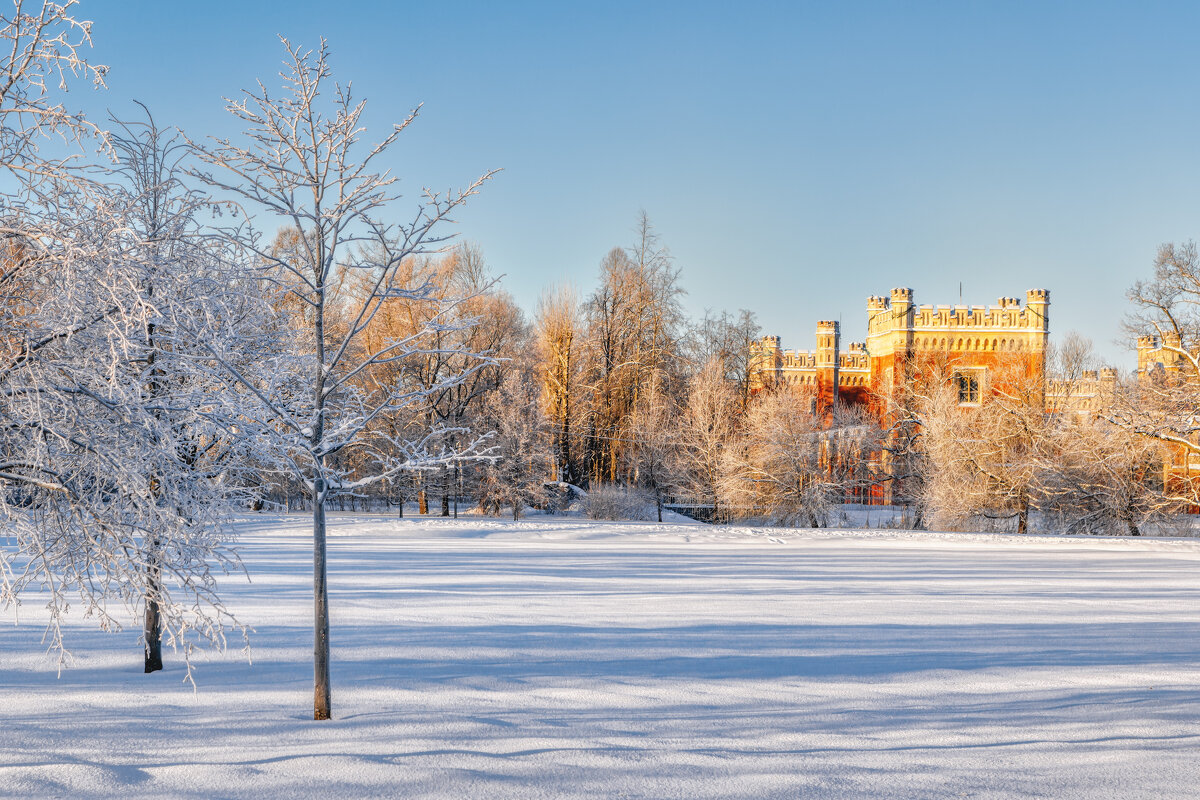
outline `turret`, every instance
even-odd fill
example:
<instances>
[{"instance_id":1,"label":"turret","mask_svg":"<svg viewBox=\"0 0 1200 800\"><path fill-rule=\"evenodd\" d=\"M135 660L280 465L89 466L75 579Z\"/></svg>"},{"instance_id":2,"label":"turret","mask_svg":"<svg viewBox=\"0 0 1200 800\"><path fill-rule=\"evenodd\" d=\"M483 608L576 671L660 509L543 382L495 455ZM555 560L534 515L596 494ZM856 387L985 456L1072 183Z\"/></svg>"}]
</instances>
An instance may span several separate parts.
<instances>
[{"instance_id":1,"label":"turret","mask_svg":"<svg viewBox=\"0 0 1200 800\"><path fill-rule=\"evenodd\" d=\"M1161 360L1159 337L1151 334L1138 337L1136 342L1138 373L1143 374L1154 364Z\"/></svg>"},{"instance_id":2,"label":"turret","mask_svg":"<svg viewBox=\"0 0 1200 800\"><path fill-rule=\"evenodd\" d=\"M840 330L839 322L831 320L817 322L816 337L817 395L816 402L817 412L823 414L832 409L838 400L839 368Z\"/></svg>"},{"instance_id":3,"label":"turret","mask_svg":"<svg viewBox=\"0 0 1200 800\"><path fill-rule=\"evenodd\" d=\"M753 376L753 385L756 390L773 385L779 379L779 371L782 365L782 357L781 340L779 336L767 335L752 344L750 353L751 363L751 372Z\"/></svg>"},{"instance_id":4,"label":"turret","mask_svg":"<svg viewBox=\"0 0 1200 800\"><path fill-rule=\"evenodd\" d=\"M1048 313L1050 302L1050 294L1049 290L1043 289L1032 289L1027 291L1026 295L1027 299L1027 306L1031 312L1040 318L1043 322L1042 326L1044 330L1049 331Z\"/></svg>"}]
</instances>

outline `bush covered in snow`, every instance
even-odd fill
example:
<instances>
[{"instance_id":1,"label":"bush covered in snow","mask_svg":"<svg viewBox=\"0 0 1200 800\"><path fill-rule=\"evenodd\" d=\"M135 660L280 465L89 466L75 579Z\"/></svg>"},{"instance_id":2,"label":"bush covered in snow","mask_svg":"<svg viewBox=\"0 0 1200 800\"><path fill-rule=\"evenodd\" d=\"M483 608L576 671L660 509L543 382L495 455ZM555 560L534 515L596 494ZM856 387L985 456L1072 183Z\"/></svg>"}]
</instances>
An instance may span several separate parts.
<instances>
[{"instance_id":1,"label":"bush covered in snow","mask_svg":"<svg viewBox=\"0 0 1200 800\"><path fill-rule=\"evenodd\" d=\"M595 486L589 489L584 500L585 512L589 518L600 520L649 520L655 518L655 506L653 498L641 491L621 486L608 484Z\"/></svg>"}]
</instances>

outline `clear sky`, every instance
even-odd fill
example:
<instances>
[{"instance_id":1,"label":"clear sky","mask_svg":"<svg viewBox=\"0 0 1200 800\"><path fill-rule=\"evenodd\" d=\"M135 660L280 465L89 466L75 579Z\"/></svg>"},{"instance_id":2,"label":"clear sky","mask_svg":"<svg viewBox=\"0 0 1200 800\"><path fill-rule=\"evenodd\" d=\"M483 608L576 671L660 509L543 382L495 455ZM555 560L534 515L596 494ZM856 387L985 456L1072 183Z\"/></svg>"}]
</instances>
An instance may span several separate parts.
<instances>
[{"instance_id":1,"label":"clear sky","mask_svg":"<svg viewBox=\"0 0 1200 800\"><path fill-rule=\"evenodd\" d=\"M789 347L810 348L817 319L841 318L844 342L865 336L865 297L900 285L915 288L917 303L956 303L987 304L1036 286L1052 290L1052 333L1080 330L1112 361L1127 367L1133 358L1117 341L1127 285L1148 273L1158 243L1200 237L1200 92L1200 3L992 3L412 2L84 0L80 16L94 20L94 60L112 67L107 93L73 92L72 101L93 113L132 112L132 97L149 104L159 120L198 134L234 132L220 100L261 78L273 87L282 55L277 33L306 45L328 38L338 79L352 80L379 131L423 100L423 117L404 137L391 164L408 188L458 186L490 167L505 169L459 217L461 234L480 245L493 268L527 311L548 284L570 281L586 294L607 249L630 242L636 215L644 207L682 268L689 310L748 308Z\"/></svg>"}]
</instances>

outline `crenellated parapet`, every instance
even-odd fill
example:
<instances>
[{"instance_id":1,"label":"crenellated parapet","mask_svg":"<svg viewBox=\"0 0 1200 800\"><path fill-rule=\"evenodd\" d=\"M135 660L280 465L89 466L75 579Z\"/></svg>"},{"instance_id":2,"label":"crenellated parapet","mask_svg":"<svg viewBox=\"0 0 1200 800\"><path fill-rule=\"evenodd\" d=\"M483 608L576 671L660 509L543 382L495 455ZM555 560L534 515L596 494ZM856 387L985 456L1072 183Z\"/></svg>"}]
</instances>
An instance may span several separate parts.
<instances>
[{"instance_id":1,"label":"crenellated parapet","mask_svg":"<svg viewBox=\"0 0 1200 800\"><path fill-rule=\"evenodd\" d=\"M1074 413L1083 416L1095 415L1111 407L1118 385L1118 369L1111 367L1106 367L1099 370L1085 370L1076 379L1048 379L1045 385L1045 397L1046 409L1051 412L1062 413Z\"/></svg>"},{"instance_id":2,"label":"crenellated parapet","mask_svg":"<svg viewBox=\"0 0 1200 800\"><path fill-rule=\"evenodd\" d=\"M1138 371L1139 375L1149 375L1153 370L1161 368L1167 372L1177 372L1185 358L1182 352L1183 347L1182 338L1179 333L1173 330L1167 330L1158 335L1151 334L1140 336L1136 341Z\"/></svg>"}]
</instances>

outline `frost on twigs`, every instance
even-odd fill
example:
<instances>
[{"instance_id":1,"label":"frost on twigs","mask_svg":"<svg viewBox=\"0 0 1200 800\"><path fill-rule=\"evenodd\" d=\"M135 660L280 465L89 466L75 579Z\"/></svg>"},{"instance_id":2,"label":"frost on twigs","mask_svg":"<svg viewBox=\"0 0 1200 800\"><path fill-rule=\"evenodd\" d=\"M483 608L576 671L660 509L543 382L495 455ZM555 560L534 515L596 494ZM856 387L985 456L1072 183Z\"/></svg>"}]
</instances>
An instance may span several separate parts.
<instances>
[{"instance_id":1,"label":"frost on twigs","mask_svg":"<svg viewBox=\"0 0 1200 800\"><path fill-rule=\"evenodd\" d=\"M459 369L441 374L432 382L413 382L410 376L430 354L446 351L445 334L474 324L474 320L455 313L468 298L437 297L414 269L415 258L441 249L451 236L438 229L493 173L487 172L461 190L444 194L429 192L413 207L401 209L393 175L377 164L417 116L419 106L375 144L363 143L363 102L354 98L349 85L334 83L325 41L313 52L282 41L287 54L278 97L262 83L227 102L227 109L242 125L242 136L195 145L203 165L192 173L212 188L237 198L257 226L280 229L270 240L244 228L227 232L232 242L254 254L263 278L273 286L274 304L288 339L273 375L252 372L215 347L211 354L232 382L255 399L254 422L278 464L299 484L311 487L314 518L315 668L315 719L331 716L325 552L325 505L338 493L355 493L371 483L391 481L404 472L449 464L472 456L482 444L453 425L438 429L427 412L429 398L449 391L493 361L486 353L465 353ZM419 321L418 325L396 328L382 323L395 314Z\"/></svg>"},{"instance_id":2,"label":"frost on twigs","mask_svg":"<svg viewBox=\"0 0 1200 800\"><path fill-rule=\"evenodd\" d=\"M70 112L55 96L55 92L65 92L74 80L103 88L107 67L88 63L85 53L91 44L91 23L76 18L73 12L78 0L31 2L12 0L7 11L0 11L0 163L5 169L19 173L24 182L39 183L47 179L62 179L68 166L77 156L47 159L39 151L39 141L54 136L67 143L80 143L87 135L99 133L99 129L78 113Z\"/></svg>"}]
</instances>

